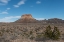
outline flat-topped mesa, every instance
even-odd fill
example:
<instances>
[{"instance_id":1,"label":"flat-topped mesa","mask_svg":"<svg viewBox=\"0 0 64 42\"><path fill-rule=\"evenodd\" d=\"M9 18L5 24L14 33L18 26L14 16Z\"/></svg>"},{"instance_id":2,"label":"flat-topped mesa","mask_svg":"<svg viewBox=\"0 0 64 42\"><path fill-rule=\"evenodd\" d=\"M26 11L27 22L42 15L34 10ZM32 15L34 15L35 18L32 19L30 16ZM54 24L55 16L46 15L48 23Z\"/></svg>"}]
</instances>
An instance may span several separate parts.
<instances>
[{"instance_id":1,"label":"flat-topped mesa","mask_svg":"<svg viewBox=\"0 0 64 42\"><path fill-rule=\"evenodd\" d=\"M25 14L21 16L21 19L34 19L31 14Z\"/></svg>"},{"instance_id":2,"label":"flat-topped mesa","mask_svg":"<svg viewBox=\"0 0 64 42\"><path fill-rule=\"evenodd\" d=\"M21 16L21 18L14 22L21 23L36 23L37 21L37 20L33 18L31 14L25 14Z\"/></svg>"}]
</instances>

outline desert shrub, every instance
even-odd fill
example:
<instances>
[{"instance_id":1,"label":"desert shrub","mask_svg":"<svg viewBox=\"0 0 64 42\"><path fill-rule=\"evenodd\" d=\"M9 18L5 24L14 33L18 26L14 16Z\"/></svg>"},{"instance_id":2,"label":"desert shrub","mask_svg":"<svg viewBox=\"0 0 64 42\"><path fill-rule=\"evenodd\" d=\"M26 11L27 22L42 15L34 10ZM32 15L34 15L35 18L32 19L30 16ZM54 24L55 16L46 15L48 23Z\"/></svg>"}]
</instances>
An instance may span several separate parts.
<instances>
[{"instance_id":1,"label":"desert shrub","mask_svg":"<svg viewBox=\"0 0 64 42\"><path fill-rule=\"evenodd\" d=\"M8 33L10 30L7 29L6 32Z\"/></svg>"},{"instance_id":2,"label":"desert shrub","mask_svg":"<svg viewBox=\"0 0 64 42\"><path fill-rule=\"evenodd\" d=\"M30 31L30 35L34 34L32 33L34 32Z\"/></svg>"},{"instance_id":3,"label":"desert shrub","mask_svg":"<svg viewBox=\"0 0 64 42\"><path fill-rule=\"evenodd\" d=\"M0 30L0 36L4 35L3 34Z\"/></svg>"},{"instance_id":4,"label":"desert shrub","mask_svg":"<svg viewBox=\"0 0 64 42\"><path fill-rule=\"evenodd\" d=\"M62 34L62 40L64 40L64 34Z\"/></svg>"},{"instance_id":5,"label":"desert shrub","mask_svg":"<svg viewBox=\"0 0 64 42\"><path fill-rule=\"evenodd\" d=\"M30 39L32 40L36 37L33 36L31 36Z\"/></svg>"},{"instance_id":6,"label":"desert shrub","mask_svg":"<svg viewBox=\"0 0 64 42\"><path fill-rule=\"evenodd\" d=\"M54 26L54 30L52 32L50 25L46 28L46 29L44 33L45 38L48 38L54 40L58 40L60 37L60 33L58 28Z\"/></svg>"},{"instance_id":7,"label":"desert shrub","mask_svg":"<svg viewBox=\"0 0 64 42\"><path fill-rule=\"evenodd\" d=\"M43 36L41 34L36 36L37 38L41 38Z\"/></svg>"},{"instance_id":8,"label":"desert shrub","mask_svg":"<svg viewBox=\"0 0 64 42\"><path fill-rule=\"evenodd\" d=\"M60 33L58 28L54 26L54 31L53 29L52 36L53 38L51 39L58 40L60 37Z\"/></svg>"},{"instance_id":9,"label":"desert shrub","mask_svg":"<svg viewBox=\"0 0 64 42\"><path fill-rule=\"evenodd\" d=\"M44 32L44 36L47 38L52 38L52 32L50 24L49 26L47 26L45 31Z\"/></svg>"}]
</instances>

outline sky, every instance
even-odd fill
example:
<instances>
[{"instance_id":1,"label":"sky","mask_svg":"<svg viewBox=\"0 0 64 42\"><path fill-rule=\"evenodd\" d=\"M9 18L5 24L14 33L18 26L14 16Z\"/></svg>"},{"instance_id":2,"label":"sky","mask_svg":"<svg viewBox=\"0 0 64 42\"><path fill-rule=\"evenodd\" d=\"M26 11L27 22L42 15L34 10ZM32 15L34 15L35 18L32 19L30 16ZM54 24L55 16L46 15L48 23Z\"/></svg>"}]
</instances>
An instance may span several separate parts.
<instances>
[{"instance_id":1,"label":"sky","mask_svg":"<svg viewBox=\"0 0 64 42\"><path fill-rule=\"evenodd\" d=\"M0 0L0 22L13 22L17 20L24 14L31 14L33 17L34 18L38 20L48 19L53 18L57 18L64 19L64 0Z\"/></svg>"}]
</instances>

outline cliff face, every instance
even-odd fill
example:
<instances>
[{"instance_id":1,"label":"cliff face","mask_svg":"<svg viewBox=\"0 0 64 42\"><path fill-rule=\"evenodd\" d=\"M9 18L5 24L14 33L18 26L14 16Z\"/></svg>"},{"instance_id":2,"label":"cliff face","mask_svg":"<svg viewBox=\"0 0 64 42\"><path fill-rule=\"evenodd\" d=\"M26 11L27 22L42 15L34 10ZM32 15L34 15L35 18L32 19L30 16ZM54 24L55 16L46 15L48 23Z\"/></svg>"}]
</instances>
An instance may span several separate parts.
<instances>
[{"instance_id":1,"label":"cliff face","mask_svg":"<svg viewBox=\"0 0 64 42\"><path fill-rule=\"evenodd\" d=\"M22 15L21 18L22 19L34 19L31 14L24 14L26 15Z\"/></svg>"},{"instance_id":2,"label":"cliff face","mask_svg":"<svg viewBox=\"0 0 64 42\"><path fill-rule=\"evenodd\" d=\"M21 19L27 19L27 20L31 19L35 20L34 19L31 14L25 14L21 16Z\"/></svg>"},{"instance_id":3,"label":"cliff face","mask_svg":"<svg viewBox=\"0 0 64 42\"><path fill-rule=\"evenodd\" d=\"M14 22L23 23L32 23L37 22L37 20L33 18L31 14L26 14L22 15L20 19Z\"/></svg>"}]
</instances>

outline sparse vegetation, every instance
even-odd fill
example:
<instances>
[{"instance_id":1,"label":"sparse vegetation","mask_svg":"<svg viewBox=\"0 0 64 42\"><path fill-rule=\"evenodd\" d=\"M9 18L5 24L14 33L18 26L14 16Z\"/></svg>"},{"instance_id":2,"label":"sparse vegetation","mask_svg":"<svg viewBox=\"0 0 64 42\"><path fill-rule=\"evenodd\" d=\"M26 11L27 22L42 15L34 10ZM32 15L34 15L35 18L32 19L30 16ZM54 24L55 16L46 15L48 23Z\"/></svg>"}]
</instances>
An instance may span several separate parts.
<instances>
[{"instance_id":1,"label":"sparse vegetation","mask_svg":"<svg viewBox=\"0 0 64 42\"><path fill-rule=\"evenodd\" d=\"M2 38L3 37L4 39L8 39L8 40L24 39L25 38L25 39L30 39L31 40L37 41L35 40L36 38L37 40L42 40L43 41L44 39L46 40L46 38L48 38L52 40L53 39L53 40L56 40L59 39L60 35L58 27L54 27L54 28L52 27L53 25L52 25L51 26L49 25L49 26L47 26L48 24L46 24L45 25L44 24L42 25L42 24L28 24L28 26L26 24L11 24L11 23L10 24L7 24L8 25L4 24L5 26L3 26L2 25L0 26L0 38ZM54 35L56 31L57 33L56 35ZM25 28L28 27L28 28ZM45 29L45 28L47 28ZM44 34L44 33L46 33ZM46 36L44 37L44 36ZM45 38L45 37L47 37ZM47 26L47 27L46 26ZM45 32L44 31L45 31ZM62 31L63 32L63 31ZM57 37L57 38L56 37Z\"/></svg>"}]
</instances>

